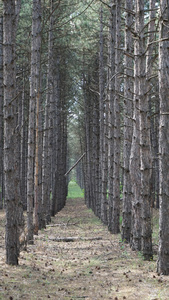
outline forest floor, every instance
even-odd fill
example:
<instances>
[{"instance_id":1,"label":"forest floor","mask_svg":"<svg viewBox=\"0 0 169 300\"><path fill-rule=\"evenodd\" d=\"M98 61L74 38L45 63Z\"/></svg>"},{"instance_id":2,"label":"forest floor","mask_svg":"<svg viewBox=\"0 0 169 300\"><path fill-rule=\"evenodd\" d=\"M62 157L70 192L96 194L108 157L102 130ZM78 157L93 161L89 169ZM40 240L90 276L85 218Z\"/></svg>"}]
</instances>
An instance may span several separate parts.
<instances>
[{"instance_id":1,"label":"forest floor","mask_svg":"<svg viewBox=\"0 0 169 300\"><path fill-rule=\"evenodd\" d=\"M93 213L92 211L87 209L83 199L68 199L65 208L54 217L51 224L44 230L40 231L38 236L35 236L35 240L34 245L29 245L26 252L22 250L19 261L19 266L13 267L5 264L4 233L4 212L0 212L0 299L20 299L25 300L48 299L75 300L73 299L100 300L116 299L141 300L161 300L169 300L169 277L165 276L158 276L156 272L156 255L153 261L147 262L144 261L141 254L131 251L128 245L122 242L119 235L111 235L107 229ZM73 236L74 241L65 242L60 240Z\"/></svg>"}]
</instances>

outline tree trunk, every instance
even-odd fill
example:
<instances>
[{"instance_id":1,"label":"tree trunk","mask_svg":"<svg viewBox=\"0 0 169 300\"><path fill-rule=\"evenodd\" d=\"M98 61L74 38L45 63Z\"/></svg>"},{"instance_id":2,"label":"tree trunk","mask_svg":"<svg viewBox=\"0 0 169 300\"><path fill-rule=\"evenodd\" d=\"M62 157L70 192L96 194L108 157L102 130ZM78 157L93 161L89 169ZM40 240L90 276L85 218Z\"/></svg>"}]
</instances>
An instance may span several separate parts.
<instances>
[{"instance_id":1,"label":"tree trunk","mask_svg":"<svg viewBox=\"0 0 169 300\"><path fill-rule=\"evenodd\" d=\"M20 118L19 116L20 122L20 187L21 197L23 205L23 209L26 209L27 205L26 204L26 190L25 186L26 178L26 163L25 165L26 155L25 150L26 144L25 129L26 125L25 114L25 84L24 73L23 75L23 80L22 95L22 99L20 109Z\"/></svg>"},{"instance_id":2,"label":"tree trunk","mask_svg":"<svg viewBox=\"0 0 169 300\"><path fill-rule=\"evenodd\" d=\"M141 249L145 260L149 260L153 258L152 251L152 241L151 218L151 185L152 163L151 149L150 134L150 127L149 104L149 99L147 95L147 91L148 87L146 84L146 58L144 53L145 49L144 24L144 0L139 0L138 6L139 18L140 29L139 42L139 51L140 55L139 62L139 107L140 115L139 113L140 133L140 142L141 178L141 190L142 204L141 225L142 229L141 236Z\"/></svg>"},{"instance_id":3,"label":"tree trunk","mask_svg":"<svg viewBox=\"0 0 169 300\"><path fill-rule=\"evenodd\" d=\"M9 264L16 265L18 264L19 248L19 238L18 215L18 207L20 199L18 193L19 184L17 176L18 174L18 161L16 161L15 151L15 147L17 147L16 124L16 104L17 100L16 91L16 81L15 58L15 49L16 27L15 4L14 0L4 1L4 11L3 18L4 34L3 43L4 47L3 54L3 68L4 100L4 162L5 184L6 215L6 262Z\"/></svg>"},{"instance_id":4,"label":"tree trunk","mask_svg":"<svg viewBox=\"0 0 169 300\"><path fill-rule=\"evenodd\" d=\"M35 120L36 128L35 133L36 131L35 138L35 172L34 177L35 175L34 181L35 179L34 186L34 223L35 221L34 228L34 234L38 234L39 226L39 203L38 199L39 191L38 186L39 188L39 115L40 97L40 87L38 87L38 94L36 100L36 116Z\"/></svg>"},{"instance_id":5,"label":"tree trunk","mask_svg":"<svg viewBox=\"0 0 169 300\"><path fill-rule=\"evenodd\" d=\"M129 159L131 151L132 133L132 119L133 107L132 103L133 93L132 95L133 87L133 61L132 57L133 49L133 43L131 29L133 22L133 16L128 12L133 10L133 0L125 0L126 15L125 44L125 50L126 54L124 58L125 69L124 90L124 129L123 152L123 171L124 169L123 176L123 208L122 231L122 240L127 241L125 242L130 242L131 226L131 198L132 184L130 176L129 163Z\"/></svg>"},{"instance_id":6,"label":"tree trunk","mask_svg":"<svg viewBox=\"0 0 169 300\"><path fill-rule=\"evenodd\" d=\"M106 116L107 118L107 113L105 109L104 98L104 51L103 46L104 48L103 31L103 9L101 5L100 14L100 39L99 60L99 101L100 123L100 148L99 161L100 159L99 166L99 171L100 175L99 180L100 180L99 187L100 192L101 212L101 219L104 224L108 224L107 213L108 202L107 199L107 174L108 170L107 169L107 138L105 137L107 134L106 125L107 127Z\"/></svg>"},{"instance_id":7,"label":"tree trunk","mask_svg":"<svg viewBox=\"0 0 169 300\"><path fill-rule=\"evenodd\" d=\"M41 228L45 228L47 222L48 216L47 218L48 215L50 219L50 188L51 184L50 177L50 172L49 163L50 165L48 146L49 126L49 99L50 99L49 95L50 91L48 73L47 74L47 92L45 106L44 126L43 131L43 142L42 161L42 212L40 221L40 226ZM49 59L48 61L48 67L49 67ZM49 68L48 68L48 72L49 72Z\"/></svg>"},{"instance_id":8,"label":"tree trunk","mask_svg":"<svg viewBox=\"0 0 169 300\"><path fill-rule=\"evenodd\" d=\"M100 143L99 116L99 101L97 96L93 96L94 105L93 110L93 125L92 123L93 130L92 134L93 134L92 140L92 144L93 160L92 158L93 164L93 169L92 174L93 178L92 183L93 181L93 195L92 197L95 203L94 208L95 215L97 215L100 219L101 213L100 193L100 163L99 155L100 153Z\"/></svg>"},{"instance_id":9,"label":"tree trunk","mask_svg":"<svg viewBox=\"0 0 169 300\"><path fill-rule=\"evenodd\" d=\"M40 56L41 39L40 35L41 35L40 29L41 19L41 0L33 0L32 24L32 35L31 58L31 69L30 88L30 92L29 115L28 138L28 162L27 185L27 216L28 242L33 244L33 233L34 229L33 220L33 213L34 191L34 169L35 147L35 113L36 103L39 96L39 81L40 61L39 54Z\"/></svg>"},{"instance_id":10,"label":"tree trunk","mask_svg":"<svg viewBox=\"0 0 169 300\"><path fill-rule=\"evenodd\" d=\"M101 4L100 13L100 38L99 57L99 110L100 120L99 124L100 134L100 144L99 149L100 147L99 160L99 196L101 204L101 219L106 225L107 221L107 211L106 209L107 207L103 197L102 196L102 187L103 183L102 179L103 165L103 160L104 134L104 98L103 100L104 94L104 71L103 52L103 9Z\"/></svg>"},{"instance_id":11,"label":"tree trunk","mask_svg":"<svg viewBox=\"0 0 169 300\"><path fill-rule=\"evenodd\" d=\"M136 12L135 21L135 33L136 37L134 41L134 87L133 120L133 132L131 149L130 162L130 173L132 185L132 226L130 243L133 250L141 251L141 209L142 205L141 200L141 183L140 160L140 136L139 113L139 89L140 67L140 54L139 39L141 31L140 25L140 21L139 0L135 0L135 14Z\"/></svg>"},{"instance_id":12,"label":"tree trunk","mask_svg":"<svg viewBox=\"0 0 169 300\"><path fill-rule=\"evenodd\" d=\"M3 46L2 48L3 42L3 18L4 17L0 16L0 208L1 210L4 206L3 199Z\"/></svg>"},{"instance_id":13,"label":"tree trunk","mask_svg":"<svg viewBox=\"0 0 169 300\"><path fill-rule=\"evenodd\" d=\"M148 31L149 33L147 43L148 48L146 55L146 73L147 81L146 79L147 87L147 91L151 91L147 95L149 103L149 109L151 118L150 122L150 126L151 146L153 159L152 160L152 179L151 186L152 184L151 202L151 206L154 207L159 208L159 160L158 156L159 152L159 140L158 142L159 136L159 93L158 78L150 79L154 74L154 66L156 62L155 55L157 55L158 47L157 43L153 43L155 40L155 33L156 9L155 11L156 5L156 0L151 0L149 3L150 14L149 18Z\"/></svg>"},{"instance_id":14,"label":"tree trunk","mask_svg":"<svg viewBox=\"0 0 169 300\"><path fill-rule=\"evenodd\" d=\"M108 218L108 227L110 231L112 231L113 213L113 175L114 153L114 106L115 84L115 27L116 13L114 5L112 1L111 5L112 3L110 14L109 41L108 52L109 50L108 57L108 101L109 105L108 112L108 203L109 207Z\"/></svg>"},{"instance_id":15,"label":"tree trunk","mask_svg":"<svg viewBox=\"0 0 169 300\"><path fill-rule=\"evenodd\" d=\"M61 71L60 77L58 73L55 79L57 88L56 95L57 102L56 105L56 131L55 129L56 134L55 151L56 151L55 160L55 172L54 191L53 195L54 195L53 201L55 201L55 214L59 211L64 207L66 199L67 189L66 182L66 178L64 175L66 171L66 167L67 147L67 114L65 108L66 103L65 102L65 98L66 90L62 88L62 85L64 81L62 78L66 78L66 75L63 70L63 74Z\"/></svg>"},{"instance_id":16,"label":"tree trunk","mask_svg":"<svg viewBox=\"0 0 169 300\"><path fill-rule=\"evenodd\" d=\"M160 274L169 275L169 224L168 220L169 212L169 178L168 173L169 151L169 124L168 120L169 110L169 102L168 98L169 92L169 84L168 86L169 78L169 62L168 64L169 50L168 32L169 22L169 9L167 0L162 0L160 8L160 30L159 57L159 85L160 107L160 117L159 140L159 156L160 178L160 206L159 229L159 250L158 265L157 269Z\"/></svg>"},{"instance_id":17,"label":"tree trunk","mask_svg":"<svg viewBox=\"0 0 169 300\"><path fill-rule=\"evenodd\" d=\"M50 146L51 140L52 129L50 126L50 108L51 102L50 104L51 99L53 96L53 20L53 13L52 15L53 7L53 0L51 0L50 3L50 12L51 12L49 28L48 39L48 55L47 78L47 90L45 106L45 114L43 138L42 170L42 207L43 213L42 215L41 226L44 227L50 222L51 216L50 198L51 184L51 144Z\"/></svg>"},{"instance_id":18,"label":"tree trunk","mask_svg":"<svg viewBox=\"0 0 169 300\"><path fill-rule=\"evenodd\" d=\"M154 141L155 139L154 145L154 149L155 159L154 163L155 173L155 201L156 199L155 205L158 210L159 208L159 118L159 101L158 97L156 97L155 106L155 113L154 128ZM157 88L156 89L157 91Z\"/></svg>"},{"instance_id":19,"label":"tree trunk","mask_svg":"<svg viewBox=\"0 0 169 300\"><path fill-rule=\"evenodd\" d=\"M120 68L120 53L119 49L121 45L120 29L121 25L121 9L120 11L121 1L120 0L116 1L116 11L115 44L115 84L114 105L114 146L113 179L113 203L112 212L111 231L114 235L120 232L120 129L120 95L119 97L120 89L120 85L121 81L119 76L118 75Z\"/></svg>"},{"instance_id":20,"label":"tree trunk","mask_svg":"<svg viewBox=\"0 0 169 300\"><path fill-rule=\"evenodd\" d=\"M60 210L65 206L67 194L67 181L65 176L64 175L66 171L67 165L67 120L66 103L66 95L61 95L64 100L62 104L62 142L62 151L61 155L62 159L61 166L61 180L62 182L60 191L61 197L60 205L59 210ZM65 90L64 89L64 94L65 94Z\"/></svg>"},{"instance_id":21,"label":"tree trunk","mask_svg":"<svg viewBox=\"0 0 169 300\"><path fill-rule=\"evenodd\" d=\"M17 161L18 165L18 166L15 170L15 176L16 180L15 184L17 193L18 200L19 198L18 205L18 221L19 231L19 235L22 234L24 228L25 220L24 222L23 209L23 200L21 194L21 179L20 175L21 159L20 153L21 139L21 130L22 110L22 105L20 105L21 99L21 90L19 87L19 80L16 79L16 90L15 93L20 96L16 98L16 102L15 121L15 140L16 138L14 157L15 155L15 161ZM21 0L16 0L15 3L15 12L16 30L17 30L19 19L21 7ZM17 75L16 73L16 78L19 77Z\"/></svg>"},{"instance_id":22,"label":"tree trunk","mask_svg":"<svg viewBox=\"0 0 169 300\"><path fill-rule=\"evenodd\" d=\"M85 165L85 196L86 204L88 208L92 208L92 192L91 194L92 189L91 186L92 186L91 167L91 143L90 145L91 139L91 113L93 108L92 107L90 99L88 93L87 88L87 84L88 84L86 79L84 75L83 82L83 91L84 97L85 117L85 144L86 148Z\"/></svg>"},{"instance_id":23,"label":"tree trunk","mask_svg":"<svg viewBox=\"0 0 169 300\"><path fill-rule=\"evenodd\" d=\"M39 116L38 141L39 146L38 149L38 169L39 167L38 174L38 221L39 231L41 228L41 217L43 213L42 202L42 161L43 143L43 110L42 93L40 97L39 108ZM42 89L42 83L40 83L40 89ZM42 82L42 79L40 75L40 79Z\"/></svg>"},{"instance_id":24,"label":"tree trunk","mask_svg":"<svg viewBox=\"0 0 169 300\"><path fill-rule=\"evenodd\" d=\"M51 97L50 114L50 118L51 122L50 129L50 147L51 155L50 153L51 159L51 173L53 174L52 183L52 216L53 216L57 213L61 196L60 193L61 189L61 175L62 153L62 107L60 89L60 56L58 53L55 59L55 70L53 73L53 81L54 85L53 96L53 100ZM52 129L51 127L52 124Z\"/></svg>"},{"instance_id":25,"label":"tree trunk","mask_svg":"<svg viewBox=\"0 0 169 300\"><path fill-rule=\"evenodd\" d=\"M40 185L41 177L41 149L42 145L40 128L41 120L41 111L42 107L41 102L42 102L41 97L41 54L42 56L41 50L42 52L41 45L41 34L42 36L41 27L41 0L38 0L37 4L37 12L35 24L36 28L36 82L36 104L35 125L36 126L35 133L35 159L34 190L34 223L35 221L34 228L34 233L38 235L39 225L39 220L42 218L40 217L41 211L41 183Z\"/></svg>"}]
</instances>

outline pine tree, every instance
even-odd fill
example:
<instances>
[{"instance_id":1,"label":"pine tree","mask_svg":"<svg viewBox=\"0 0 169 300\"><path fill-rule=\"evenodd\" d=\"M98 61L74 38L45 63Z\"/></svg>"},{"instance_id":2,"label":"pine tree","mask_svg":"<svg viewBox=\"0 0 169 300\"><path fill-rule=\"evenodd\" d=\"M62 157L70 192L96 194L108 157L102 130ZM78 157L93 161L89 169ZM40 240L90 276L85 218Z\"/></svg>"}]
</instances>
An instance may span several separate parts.
<instances>
[{"instance_id":1,"label":"pine tree","mask_svg":"<svg viewBox=\"0 0 169 300\"><path fill-rule=\"evenodd\" d=\"M144 27L144 1L140 1L138 8L140 17L139 25L140 23L140 33L142 32L139 37L139 50L140 54L139 63L139 112L140 134L140 158L141 180L141 194L142 202L141 225L142 229L141 236L141 248L145 259L149 260L152 259L152 241L151 218L151 211L150 207L151 203L151 185L152 163L152 159L150 137L150 125L149 106L149 102L146 96L147 92L146 81L146 58L144 54L145 44L145 38L143 33Z\"/></svg>"},{"instance_id":2,"label":"pine tree","mask_svg":"<svg viewBox=\"0 0 169 300\"><path fill-rule=\"evenodd\" d=\"M19 169L17 158L15 154L15 147L18 148L17 133L17 127L16 123L17 117L17 106L16 83L16 70L15 66L16 60L15 56L16 38L16 14L15 1L10 0L4 1L3 22L3 28L4 32L3 39L3 74L4 96L4 172L5 176L4 180L5 184L5 191L6 213L6 263L13 265L18 265L19 249L19 226L18 222L19 214L19 204L20 200L19 196L19 192L18 167Z\"/></svg>"},{"instance_id":3,"label":"pine tree","mask_svg":"<svg viewBox=\"0 0 169 300\"><path fill-rule=\"evenodd\" d=\"M28 140L28 163L27 186L27 219L28 239L29 243L33 243L33 233L34 229L33 220L33 212L34 190L34 175L35 143L35 109L38 109L38 105L40 94L40 64L40 58L41 36L41 26L40 28L41 20L41 0L33 0L32 13L32 34L31 57L31 67L30 90L29 114ZM37 198L36 203L37 205Z\"/></svg>"},{"instance_id":4,"label":"pine tree","mask_svg":"<svg viewBox=\"0 0 169 300\"><path fill-rule=\"evenodd\" d=\"M160 6L160 29L159 56L159 85L160 107L160 116L159 139L159 146L160 182L160 211L159 234L159 250L158 265L157 269L160 274L169 275L169 225L168 221L169 209L169 194L168 190L169 184L168 175L168 171L169 151L168 153L169 146L169 142L168 138L169 134L169 124L168 120L169 106L169 98L168 100L169 90L168 82L169 74L168 60L169 54L168 27L169 25L168 12L168 1L162 0Z\"/></svg>"},{"instance_id":5,"label":"pine tree","mask_svg":"<svg viewBox=\"0 0 169 300\"><path fill-rule=\"evenodd\" d=\"M1 140L0 145L0 209L4 208L3 207L3 46L2 48L3 40L3 18L4 17L0 16L0 142Z\"/></svg>"},{"instance_id":6,"label":"pine tree","mask_svg":"<svg viewBox=\"0 0 169 300\"><path fill-rule=\"evenodd\" d=\"M111 2L109 26L109 35L108 56L108 73L107 77L108 85L108 111L108 204L109 208L108 219L108 226L110 231L112 231L113 217L113 178L114 150L114 107L115 85L115 43L116 13L116 7L113 2Z\"/></svg>"},{"instance_id":7,"label":"pine tree","mask_svg":"<svg viewBox=\"0 0 169 300\"><path fill-rule=\"evenodd\" d=\"M139 91L140 65L140 43L139 45L141 31L143 28L141 27L142 23L140 25L140 17L142 17L144 12L142 5L142 1L136 0L135 3L135 35L136 37L134 41L134 88L133 111L133 132L131 149L130 160L130 173L132 184L132 226L130 243L133 250L141 250L141 210L142 206L141 197L141 183L140 160L140 135L139 112Z\"/></svg>"},{"instance_id":8,"label":"pine tree","mask_svg":"<svg viewBox=\"0 0 169 300\"><path fill-rule=\"evenodd\" d=\"M112 211L111 232L115 234L116 234L120 232L120 180L120 152L121 140L120 117L120 95L119 97L121 85L120 84L121 82L119 73L121 72L120 67L121 57L119 49L121 45L121 35L120 31L121 27L121 1L119 0L114 3L116 3L115 10L116 8L115 15L116 16L115 23L115 81L114 104L114 151L113 174L113 207Z\"/></svg>"},{"instance_id":9,"label":"pine tree","mask_svg":"<svg viewBox=\"0 0 169 300\"><path fill-rule=\"evenodd\" d=\"M124 72L125 76L124 81L124 113L123 117L124 121L124 126L123 149L123 159L124 163L123 184L123 210L122 233L122 240L125 240L126 242L130 242L131 226L131 201L132 183L130 178L129 159L131 150L132 134L132 119L133 107L132 103L133 93L132 94L133 88L133 44L132 35L131 31L133 22L133 15L129 12L133 10L133 0L126 0L125 3L126 14L125 25L125 52L124 61L125 67Z\"/></svg>"}]
</instances>

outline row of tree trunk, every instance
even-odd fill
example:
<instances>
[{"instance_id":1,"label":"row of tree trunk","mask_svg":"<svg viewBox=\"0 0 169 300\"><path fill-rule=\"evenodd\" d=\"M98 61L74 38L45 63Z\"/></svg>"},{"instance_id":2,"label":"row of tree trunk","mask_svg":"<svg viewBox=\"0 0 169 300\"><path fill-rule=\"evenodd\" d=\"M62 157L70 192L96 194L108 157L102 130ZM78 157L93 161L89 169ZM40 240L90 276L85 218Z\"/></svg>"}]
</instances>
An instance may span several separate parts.
<instances>
[{"instance_id":1,"label":"row of tree trunk","mask_svg":"<svg viewBox=\"0 0 169 300\"><path fill-rule=\"evenodd\" d=\"M17 79L18 73L16 62L16 37L19 19L20 1L16 1L9 0L3 2L3 15L0 19L0 129L0 202L1 208L6 207L6 262L17 266L20 248L20 234L25 231L27 242L32 244L34 234L38 234L38 230L45 227L50 221L51 215L54 216L65 204L67 193L67 180L65 176L67 160L67 127L66 92L63 88L64 81L66 77L64 66L61 67L61 61L59 51L57 51L54 42L52 26L53 22L54 1L50 0L49 28L48 32L47 69L42 65L43 55L43 29L42 17L43 13L41 4L41 0L33 0L32 5L31 55L30 62L29 86L24 74L27 70L20 65L22 75L20 80ZM23 208L27 210L26 230L24 229ZM43 89L46 92L44 97Z\"/></svg>"},{"instance_id":2,"label":"row of tree trunk","mask_svg":"<svg viewBox=\"0 0 169 300\"><path fill-rule=\"evenodd\" d=\"M90 65L87 71L87 75L83 76L84 105L85 109L86 157L84 164L85 197L87 206L92 208L97 216L106 224L111 232L115 234L121 232L122 240L129 243L133 250L142 251L144 258L149 261L153 258L152 241L152 207L158 208L160 203L160 227L158 273L169 274L169 249L168 240L169 236L168 221L169 212L168 199L168 140L168 71L168 8L166 0L161 1L159 5L155 0L150 1L147 8L143 0L126 0L124 8L121 1L112 1L109 6L109 14L108 37L103 27L105 21L102 6L100 12L100 45L99 56L93 57L96 61L94 77ZM158 17L160 25L158 29L156 21ZM122 223L120 227L120 211L122 215ZM93 88L97 81L97 90ZM122 34L122 25L124 30L124 38ZM107 38L108 44L104 43Z\"/></svg>"},{"instance_id":3,"label":"row of tree trunk","mask_svg":"<svg viewBox=\"0 0 169 300\"><path fill-rule=\"evenodd\" d=\"M168 100L168 59L169 55L168 28L168 0L159 2L152 0L147 4L142 0L111 1L100 8L100 30L94 33L98 40L98 47L91 52L87 43L80 41L79 48L75 52L76 39L70 41L69 36L74 33L78 24L72 19L78 17L65 10L71 6L68 0L63 3L50 0L47 7L41 0L32 0L32 27L30 37L29 55L20 61L22 50L16 37L20 18L21 1L5 0L3 4L3 21L0 17L0 107L4 109L0 117L0 137L3 141L0 146L0 199L1 207L6 206L6 242L7 264L18 264L20 229L23 225L23 207L27 209L27 238L29 243L33 243L33 234L48 223L51 217L64 206L67 192L66 166L67 162L67 118L70 110L71 96L76 103L77 95L85 101L80 116L84 115L84 122L78 123L85 128L85 139L81 138L80 145L82 153L86 153L83 165L78 164L77 172L78 182L85 190L85 198L87 206L92 208L97 215L113 234L121 232L123 241L129 242L133 250L142 251L145 259L149 260L153 258L152 245L151 207L160 206L160 233L158 273L169 274L169 250L168 241L169 234L168 217L169 213L168 196ZM79 88L75 96L72 86L77 79ZM81 63L80 67L73 65L75 56ZM64 25L70 23L71 28L68 33ZM70 14L69 20L63 21Z\"/></svg>"}]
</instances>

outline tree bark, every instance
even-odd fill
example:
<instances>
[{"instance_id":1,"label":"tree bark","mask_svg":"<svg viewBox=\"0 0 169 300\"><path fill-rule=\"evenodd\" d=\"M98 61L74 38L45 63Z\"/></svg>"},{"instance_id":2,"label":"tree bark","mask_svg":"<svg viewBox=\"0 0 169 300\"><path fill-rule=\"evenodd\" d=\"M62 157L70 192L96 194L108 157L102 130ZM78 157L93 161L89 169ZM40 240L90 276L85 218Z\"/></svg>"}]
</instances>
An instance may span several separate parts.
<instances>
[{"instance_id":1,"label":"tree bark","mask_svg":"<svg viewBox=\"0 0 169 300\"><path fill-rule=\"evenodd\" d=\"M119 97L120 89L120 82L121 84L120 76L116 75L119 73L120 69L120 53L119 49L121 45L120 26L121 28L121 11L120 7L121 5L121 1L119 0L115 2L116 4L116 14L115 35L115 84L114 105L114 146L113 179L113 203L112 212L111 231L114 235L120 232L120 137L121 139L120 132L120 95Z\"/></svg>"},{"instance_id":2,"label":"tree bark","mask_svg":"<svg viewBox=\"0 0 169 300\"><path fill-rule=\"evenodd\" d=\"M2 48L3 42L3 18L4 17L0 16L0 208L1 210L4 206L3 199L3 46Z\"/></svg>"},{"instance_id":3,"label":"tree bark","mask_svg":"<svg viewBox=\"0 0 169 300\"><path fill-rule=\"evenodd\" d=\"M76 162L64 175L66 176L78 165L85 155L87 153L83 153L83 154Z\"/></svg>"},{"instance_id":4,"label":"tree bark","mask_svg":"<svg viewBox=\"0 0 169 300\"><path fill-rule=\"evenodd\" d=\"M87 79L85 78L88 76L83 75L83 92L84 98L85 118L85 142L86 150L85 148L86 153L85 160L85 196L86 204L88 208L92 208L92 187L91 189L92 183L91 170L90 166L91 166L91 128L91 113L93 108L90 99L88 91L88 86L87 86L89 83Z\"/></svg>"},{"instance_id":5,"label":"tree bark","mask_svg":"<svg viewBox=\"0 0 169 300\"><path fill-rule=\"evenodd\" d=\"M50 194L52 186L52 181L51 183L52 178L51 173L51 161L52 149L51 151L52 144L51 139L52 141L52 131L50 117L51 119L51 108L53 93L53 57L53 46L54 48L53 41L53 24L54 20L52 12L53 12L53 0L51 0L50 3L50 10L51 14L49 22L48 45L48 54L47 77L47 90L45 106L45 118L43 138L42 171L42 207L43 213L41 223L42 221L42 227L44 227L50 222L51 216Z\"/></svg>"},{"instance_id":6,"label":"tree bark","mask_svg":"<svg viewBox=\"0 0 169 300\"><path fill-rule=\"evenodd\" d=\"M168 173L169 165L168 167L169 159L169 124L168 120L169 112L169 102L168 98L169 92L169 84L168 86L169 78L169 62L168 64L169 50L168 32L169 22L169 8L167 0L162 0L160 3L160 32L159 55L159 85L160 107L160 117L159 140L159 156L160 178L160 206L159 229L159 249L158 264L157 268L158 272L165 275L169 275L169 224L168 220L169 212L169 178Z\"/></svg>"},{"instance_id":7,"label":"tree bark","mask_svg":"<svg viewBox=\"0 0 169 300\"><path fill-rule=\"evenodd\" d=\"M94 212L100 219L101 214L100 191L100 167L99 163L100 163L99 157L100 151L100 141L99 114L100 116L99 109L99 100L97 95L93 95L93 106L92 127L92 135L91 139L92 147L92 163L91 167L92 171L92 197L94 204Z\"/></svg>"},{"instance_id":8,"label":"tree bark","mask_svg":"<svg viewBox=\"0 0 169 300\"><path fill-rule=\"evenodd\" d=\"M22 93L22 97L20 109L20 117L19 115L20 123L20 189L21 197L23 205L23 209L26 209L27 206L26 201L26 161L26 155L25 151L26 145L26 137L25 132L26 128L25 111L25 82L24 73L23 76L23 80Z\"/></svg>"},{"instance_id":9,"label":"tree bark","mask_svg":"<svg viewBox=\"0 0 169 300\"><path fill-rule=\"evenodd\" d=\"M150 14L149 19L148 28L149 36L148 34L147 44L146 63L147 91L151 91L147 95L147 101L149 101L149 109L151 118L150 123L151 146L152 150L152 181L151 206L154 207L159 208L159 160L158 156L159 152L159 93L158 78L150 80L150 79L154 74L154 67L156 62L155 57L157 53L158 49L158 45L154 43L155 39L156 19L156 9L155 11L156 4L156 0L150 0L149 3Z\"/></svg>"},{"instance_id":10,"label":"tree bark","mask_svg":"<svg viewBox=\"0 0 169 300\"><path fill-rule=\"evenodd\" d=\"M62 112L62 121L63 125L62 134L62 151L61 156L62 154L61 172L61 181L62 179L61 189L60 194L61 192L61 200L59 210L60 210L65 206L67 194L67 181L65 176L64 175L66 171L67 165L67 120L66 103L66 94L64 90L64 94L65 94L63 98L64 98Z\"/></svg>"},{"instance_id":11,"label":"tree bark","mask_svg":"<svg viewBox=\"0 0 169 300\"><path fill-rule=\"evenodd\" d=\"M27 185L27 216L28 242L33 244L33 233L34 229L33 220L33 213L34 191L34 170L35 148L35 113L36 103L39 96L39 76L40 64L39 66L40 61L39 57L41 44L40 45L41 34L40 30L41 30L40 24L41 20L41 0L33 0L32 23L32 35L31 58L31 67L30 90L29 114L28 138L28 162Z\"/></svg>"},{"instance_id":12,"label":"tree bark","mask_svg":"<svg viewBox=\"0 0 169 300\"><path fill-rule=\"evenodd\" d=\"M151 217L151 186L152 164L151 144L150 139L150 126L149 103L149 99L147 95L148 91L148 87L146 84L146 58L144 53L145 49L144 24L144 1L140 0L138 4L140 30L139 41L139 51L140 55L139 62L139 107L140 139L140 157L141 163L140 167L141 171L141 193L142 201L141 226L142 230L141 235L141 249L145 260L149 260L153 258L152 249L152 240Z\"/></svg>"},{"instance_id":13,"label":"tree bark","mask_svg":"<svg viewBox=\"0 0 169 300\"><path fill-rule=\"evenodd\" d=\"M155 106L155 116L156 114L154 121L154 151L155 157L154 161L155 177L155 206L158 210L159 208L159 118L159 101L158 97L156 97ZM157 86L156 91L158 90L158 87ZM157 95L157 92L156 93Z\"/></svg>"},{"instance_id":14,"label":"tree bark","mask_svg":"<svg viewBox=\"0 0 169 300\"><path fill-rule=\"evenodd\" d=\"M107 113L105 109L104 98L104 47L103 26L103 8L101 5L100 14L100 39L99 60L99 101L100 123L100 150L99 161L100 159L99 165L100 169L99 170L100 175L99 180L100 180L99 187L100 192L101 212L101 219L104 224L107 224L108 222L107 210L108 206L107 195L107 171L108 173L107 166L107 139L105 136L108 134L106 128L107 130Z\"/></svg>"},{"instance_id":15,"label":"tree bark","mask_svg":"<svg viewBox=\"0 0 169 300\"><path fill-rule=\"evenodd\" d=\"M124 129L123 152L123 208L122 231L122 240L127 241L125 242L130 242L131 226L131 202L132 184L130 176L129 159L131 151L132 133L132 119L133 107L132 103L133 93L132 95L133 87L133 61L132 57L133 49L133 42L131 30L133 22L133 16L128 12L133 10L133 0L126 0L125 3L126 12L125 35L125 52L131 54L131 56L125 55L124 60L125 68L124 91Z\"/></svg>"},{"instance_id":16,"label":"tree bark","mask_svg":"<svg viewBox=\"0 0 169 300\"><path fill-rule=\"evenodd\" d=\"M112 231L113 213L113 176L114 154L114 106L115 84L115 27L116 13L114 3L113 5L113 1L111 6L110 13L109 41L108 52L109 50L108 57L108 101L109 105L108 112L108 204L109 208L108 217L108 227L110 231Z\"/></svg>"},{"instance_id":17,"label":"tree bark","mask_svg":"<svg viewBox=\"0 0 169 300\"><path fill-rule=\"evenodd\" d=\"M3 65L4 71L3 75L4 95L4 162L5 184L6 215L6 260L7 264L16 265L18 264L19 250L19 239L18 212L18 208L20 200L18 194L19 184L17 176L18 174L18 161L16 161L15 151L15 147L17 147L16 124L16 105L17 101L16 90L16 81L15 58L16 27L15 3L13 0L4 1L3 24L4 28L3 43L3 59L4 57Z\"/></svg>"},{"instance_id":18,"label":"tree bark","mask_svg":"<svg viewBox=\"0 0 169 300\"><path fill-rule=\"evenodd\" d=\"M140 251L141 249L141 210L142 206L141 197L141 183L140 160L140 133L139 110L139 89L140 67L140 54L139 39L141 31L140 24L140 14L139 7L140 5L139 0L135 0L135 34L136 36L134 42L134 87L133 120L133 132L131 149L130 162L130 171L132 186L132 225L130 244L132 249Z\"/></svg>"},{"instance_id":19,"label":"tree bark","mask_svg":"<svg viewBox=\"0 0 169 300\"><path fill-rule=\"evenodd\" d=\"M61 85L60 87L61 82L60 75L61 77L60 70L60 55L57 53L54 66L55 66L55 70L53 73L53 82L54 86L53 95L51 96L50 109L50 141L49 139L50 145L51 168L52 178L52 216L53 216L57 213L61 197L60 190L61 192L61 184L62 177L61 173L62 155L62 130L63 126L62 121L62 110L61 89Z\"/></svg>"},{"instance_id":20,"label":"tree bark","mask_svg":"<svg viewBox=\"0 0 169 300\"><path fill-rule=\"evenodd\" d=\"M34 25L36 26L36 92L36 100L35 127L36 125L35 132L35 158L34 191L34 223L35 221L34 228L34 233L38 235L39 225L39 220L42 218L40 217L41 211L41 183L40 185L41 179L41 149L42 147L41 132L40 128L41 124L41 115L42 117L41 111L42 107L41 102L42 102L41 97L41 58L42 54L41 51L42 51L41 47L42 47L41 43L42 36L41 27L41 0L38 0L37 4L37 11L36 20Z\"/></svg>"},{"instance_id":21,"label":"tree bark","mask_svg":"<svg viewBox=\"0 0 169 300\"><path fill-rule=\"evenodd\" d=\"M106 209L107 207L103 197L102 196L102 187L103 183L102 178L103 164L103 160L104 134L104 70L103 51L103 44L104 46L103 37L103 8L101 4L100 11L100 37L99 56L99 115L100 123L99 121L100 137L100 144L99 149L100 147L99 156L99 196L101 204L101 219L106 225L107 221L107 211Z\"/></svg>"}]
</instances>

